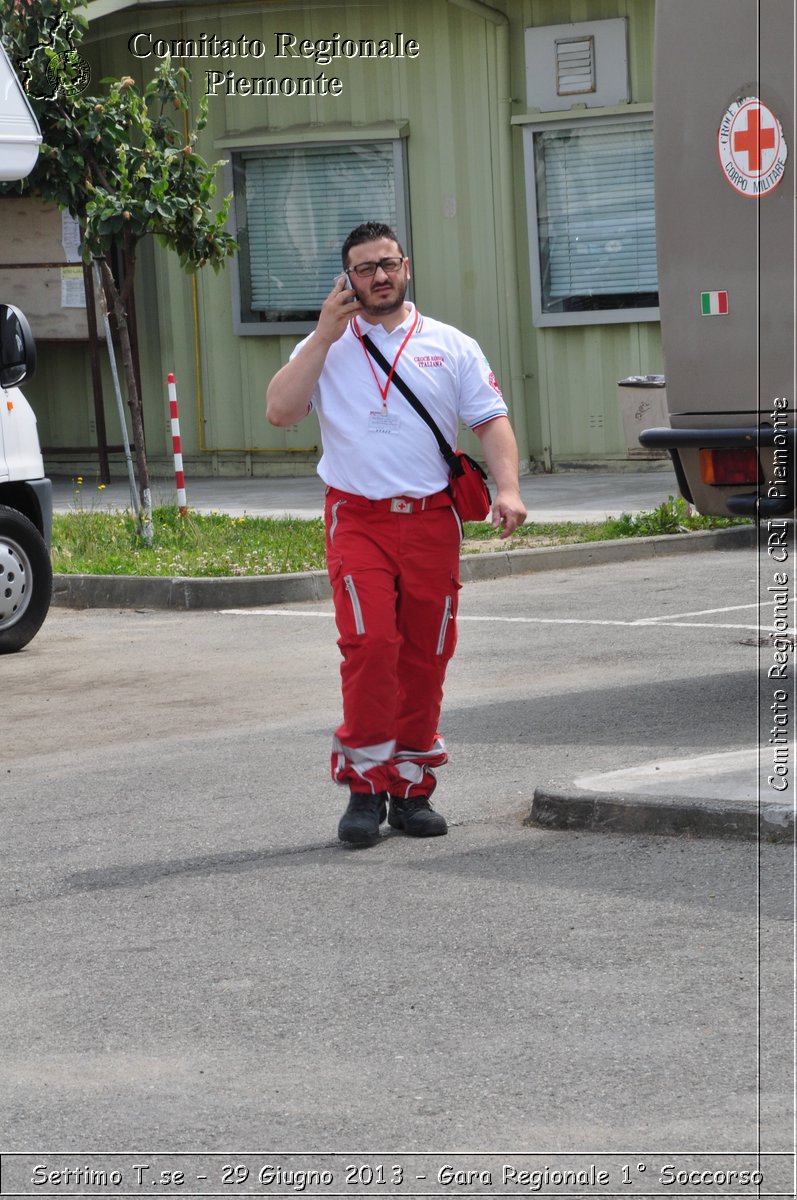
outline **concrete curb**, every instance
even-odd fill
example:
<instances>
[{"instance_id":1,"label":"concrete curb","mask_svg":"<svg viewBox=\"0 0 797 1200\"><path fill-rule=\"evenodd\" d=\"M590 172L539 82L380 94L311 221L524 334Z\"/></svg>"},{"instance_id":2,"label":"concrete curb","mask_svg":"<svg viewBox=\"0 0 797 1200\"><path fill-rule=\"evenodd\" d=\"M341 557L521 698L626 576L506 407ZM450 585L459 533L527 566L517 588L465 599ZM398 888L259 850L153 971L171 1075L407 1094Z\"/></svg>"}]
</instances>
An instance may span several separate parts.
<instances>
[{"instance_id":1,"label":"concrete curb","mask_svg":"<svg viewBox=\"0 0 797 1200\"><path fill-rule=\"evenodd\" d=\"M186 611L261 606L330 598L331 592L326 571L252 577L158 577L78 575L55 575L52 604L59 607L88 608L158 608ZM692 533L536 548L532 549L467 555L460 558L462 582L504 578L521 574L715 550L754 548L758 542L756 525Z\"/></svg>"},{"instance_id":2,"label":"concrete curb","mask_svg":"<svg viewBox=\"0 0 797 1200\"><path fill-rule=\"evenodd\" d=\"M583 829L600 832L643 833L790 842L794 839L794 812L790 806L775 804L731 804L718 799L697 799L693 797L655 796L631 793L592 792L573 787L566 790L538 787L534 792L531 811L524 824L559 830Z\"/></svg>"},{"instance_id":3,"label":"concrete curb","mask_svg":"<svg viewBox=\"0 0 797 1200\"><path fill-rule=\"evenodd\" d=\"M253 577L167 577L58 575L54 577L52 605L60 607L89 608L155 608L187 611L262 606L327 598L332 595L326 572L303 572L294 574Z\"/></svg>"},{"instance_id":4,"label":"concrete curb","mask_svg":"<svg viewBox=\"0 0 797 1200\"><path fill-rule=\"evenodd\" d=\"M463 556L460 561L462 582L498 578L541 571L638 560L712 550L754 548L758 542L755 525L691 533L555 546L503 552L495 552Z\"/></svg>"}]
</instances>

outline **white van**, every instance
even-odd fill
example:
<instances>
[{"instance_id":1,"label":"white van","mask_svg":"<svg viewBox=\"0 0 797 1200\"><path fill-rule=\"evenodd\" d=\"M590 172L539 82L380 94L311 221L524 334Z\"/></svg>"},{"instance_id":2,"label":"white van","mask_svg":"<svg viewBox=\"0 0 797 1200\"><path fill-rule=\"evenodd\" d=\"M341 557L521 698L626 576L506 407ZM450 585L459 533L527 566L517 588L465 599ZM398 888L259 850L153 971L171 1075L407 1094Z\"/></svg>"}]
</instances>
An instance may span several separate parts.
<instances>
[{"instance_id":1,"label":"white van","mask_svg":"<svg viewBox=\"0 0 797 1200\"><path fill-rule=\"evenodd\" d=\"M48 612L52 591L52 573L49 550L52 524L52 488L45 475L34 413L18 386L32 375L36 360L35 346L26 317L10 303L0 303L0 654L14 652L25 646L36 635ZM38 124L3 47L0 43L0 181L24 179L34 167L42 138Z\"/></svg>"}]
</instances>

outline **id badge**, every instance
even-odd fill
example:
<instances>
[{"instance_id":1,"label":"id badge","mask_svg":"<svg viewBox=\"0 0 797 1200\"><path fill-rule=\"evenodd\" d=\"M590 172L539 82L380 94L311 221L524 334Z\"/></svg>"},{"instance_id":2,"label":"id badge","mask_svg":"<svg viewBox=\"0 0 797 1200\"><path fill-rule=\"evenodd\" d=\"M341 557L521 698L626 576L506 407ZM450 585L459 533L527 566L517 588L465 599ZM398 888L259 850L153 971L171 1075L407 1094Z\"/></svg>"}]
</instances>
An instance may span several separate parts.
<instances>
[{"instance_id":1,"label":"id badge","mask_svg":"<svg viewBox=\"0 0 797 1200\"><path fill-rule=\"evenodd\" d=\"M400 426L400 419L398 416L382 411L375 410L370 412L369 416L368 429L369 433L374 434L390 435L398 433Z\"/></svg>"}]
</instances>

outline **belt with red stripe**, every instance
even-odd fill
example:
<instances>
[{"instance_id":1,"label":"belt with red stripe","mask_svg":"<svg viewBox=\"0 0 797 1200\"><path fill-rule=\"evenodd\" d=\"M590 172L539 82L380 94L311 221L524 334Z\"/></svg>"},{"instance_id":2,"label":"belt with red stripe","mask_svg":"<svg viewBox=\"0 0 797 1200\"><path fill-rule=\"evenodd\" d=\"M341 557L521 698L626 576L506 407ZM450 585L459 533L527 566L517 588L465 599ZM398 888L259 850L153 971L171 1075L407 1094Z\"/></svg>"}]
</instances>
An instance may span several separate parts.
<instances>
[{"instance_id":1,"label":"belt with red stripe","mask_svg":"<svg viewBox=\"0 0 797 1200\"><path fill-rule=\"evenodd\" d=\"M328 486L325 494L334 501L339 500L345 500L357 506L368 508L373 511L386 511L404 514L415 513L433 509L452 506L452 498L447 489L425 497L417 497L399 496L373 500L357 494L350 493Z\"/></svg>"}]
</instances>

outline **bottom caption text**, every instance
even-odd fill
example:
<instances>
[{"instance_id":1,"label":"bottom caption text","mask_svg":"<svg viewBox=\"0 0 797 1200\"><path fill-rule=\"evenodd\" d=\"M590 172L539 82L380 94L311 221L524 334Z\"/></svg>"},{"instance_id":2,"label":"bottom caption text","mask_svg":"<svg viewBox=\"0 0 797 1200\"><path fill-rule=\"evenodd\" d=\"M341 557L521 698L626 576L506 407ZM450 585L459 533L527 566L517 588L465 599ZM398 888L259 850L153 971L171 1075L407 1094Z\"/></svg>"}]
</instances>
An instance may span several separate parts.
<instances>
[{"instance_id":1,"label":"bottom caption text","mask_svg":"<svg viewBox=\"0 0 797 1200\"><path fill-rule=\"evenodd\" d=\"M789 1153L658 1153L607 1154L407 1153L359 1154L331 1152L240 1154L119 1154L3 1154L0 1158L0 1196L140 1196L146 1192L188 1196L284 1196L343 1197L383 1195L418 1197L452 1194L463 1196L507 1196L525 1193L541 1196L740 1196L773 1197L794 1195L793 1156Z\"/></svg>"}]
</instances>

